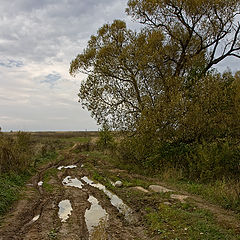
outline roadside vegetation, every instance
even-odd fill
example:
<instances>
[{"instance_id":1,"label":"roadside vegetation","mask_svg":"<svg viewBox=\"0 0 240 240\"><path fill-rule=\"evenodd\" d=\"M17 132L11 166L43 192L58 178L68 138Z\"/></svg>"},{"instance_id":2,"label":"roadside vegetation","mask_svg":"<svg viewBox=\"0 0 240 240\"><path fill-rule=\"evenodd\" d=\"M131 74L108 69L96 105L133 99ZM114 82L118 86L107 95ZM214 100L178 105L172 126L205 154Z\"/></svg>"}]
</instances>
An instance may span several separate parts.
<instances>
[{"instance_id":1,"label":"roadside vegetation","mask_svg":"<svg viewBox=\"0 0 240 240\"><path fill-rule=\"evenodd\" d=\"M19 199L21 190L23 189L27 181L35 174L38 167L50 161L53 161L57 156L56 147L56 143L48 139L39 139L32 137L30 133L23 132L11 133L4 133L0 132L0 216L6 213L14 202Z\"/></svg>"}]
</instances>

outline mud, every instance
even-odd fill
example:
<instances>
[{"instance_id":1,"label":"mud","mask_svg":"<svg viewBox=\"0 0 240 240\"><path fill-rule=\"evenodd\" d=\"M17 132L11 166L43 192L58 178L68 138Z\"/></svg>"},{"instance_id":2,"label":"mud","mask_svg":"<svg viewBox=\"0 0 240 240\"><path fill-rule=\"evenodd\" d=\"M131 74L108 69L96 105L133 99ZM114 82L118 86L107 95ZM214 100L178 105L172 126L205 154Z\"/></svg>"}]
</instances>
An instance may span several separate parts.
<instances>
[{"instance_id":1,"label":"mud","mask_svg":"<svg viewBox=\"0 0 240 240\"><path fill-rule=\"evenodd\" d=\"M0 230L0 240L47 240L51 239L78 240L92 240L96 239L109 240L131 240L138 239L145 240L160 239L147 235L146 226L143 225L141 209L144 209L144 199L142 199L139 206L131 204L131 208L125 203L126 198L121 199L115 194L110 191L103 185L91 180L91 173L83 167L87 164L85 157L68 154L68 155L59 156L63 159L61 162L51 163L41 168L35 176L28 182L20 200L16 202L12 209L2 220ZM172 194L170 200L163 203L169 205L175 204L175 201L187 201L192 199L198 207L209 209L219 221L231 228L239 229L239 222L231 213L216 207L188 194L183 192L182 195ZM152 194L159 194L147 190L139 186L134 187L130 187L128 191L139 191L142 196L149 196ZM59 169L46 181L44 175L48 169ZM121 176L127 175L126 171L118 171L114 168L112 172L122 174ZM134 177L138 179L144 178L142 176L130 174L129 177ZM152 183L163 185L155 179L151 179ZM60 203L66 203L65 207ZM118 191L123 190L118 187ZM178 192L173 189L174 192Z\"/></svg>"},{"instance_id":2,"label":"mud","mask_svg":"<svg viewBox=\"0 0 240 240\"><path fill-rule=\"evenodd\" d=\"M145 235L143 226L138 226L136 222L133 225L125 220L123 216L119 211L123 202L115 195L105 190L108 194L105 195L102 190L92 186L83 181L82 178L90 174L80 166L84 163L81 158L77 162L68 157L66 162L62 162L55 165L51 163L40 170L37 175L33 177L22 194L22 199L15 203L11 211L3 219L0 229L0 240L18 240L22 239L26 240L53 239L79 239L84 240L93 239L101 233L102 239L120 239L124 240L129 239L149 239ZM60 169L46 183L50 188L45 188L42 180L45 172L51 168ZM105 188L100 183L101 188ZM120 205L118 206L120 200Z\"/></svg>"}]
</instances>

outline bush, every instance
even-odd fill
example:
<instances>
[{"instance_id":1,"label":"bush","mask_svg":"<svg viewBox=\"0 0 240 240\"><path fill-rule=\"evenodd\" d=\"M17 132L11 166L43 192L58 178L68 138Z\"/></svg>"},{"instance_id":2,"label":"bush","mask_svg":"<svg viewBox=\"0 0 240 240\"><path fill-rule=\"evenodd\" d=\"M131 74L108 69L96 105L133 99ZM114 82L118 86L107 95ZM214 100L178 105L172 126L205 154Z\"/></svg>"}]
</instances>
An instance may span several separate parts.
<instances>
[{"instance_id":1,"label":"bush","mask_svg":"<svg viewBox=\"0 0 240 240\"><path fill-rule=\"evenodd\" d=\"M118 156L123 164L133 165L137 165L145 171L143 172L160 174L169 169L175 169L181 171L185 178L200 181L202 182L226 179L237 179L240 174L240 146L229 142L231 140L224 139L220 140L220 139L209 142L205 141L192 143L176 142L160 142L150 136L145 135L141 136L135 136L123 139L118 148Z\"/></svg>"},{"instance_id":2,"label":"bush","mask_svg":"<svg viewBox=\"0 0 240 240\"><path fill-rule=\"evenodd\" d=\"M109 125L103 124L102 129L100 129L99 134L99 138L97 142L98 147L102 150L107 149L112 149L114 146L114 139L109 127L107 126Z\"/></svg>"},{"instance_id":3,"label":"bush","mask_svg":"<svg viewBox=\"0 0 240 240\"><path fill-rule=\"evenodd\" d=\"M7 136L4 133L0 134L0 174L4 173L13 172L21 172L25 170L29 165L31 161L32 155L31 146L30 135L26 133L20 132L19 131L15 137L11 137Z\"/></svg>"},{"instance_id":4,"label":"bush","mask_svg":"<svg viewBox=\"0 0 240 240\"><path fill-rule=\"evenodd\" d=\"M230 145L228 141L219 142L215 141L210 143L204 142L195 146L187 157L186 159L188 162L188 177L192 179L197 179L203 181L207 181L216 179L231 178L238 178L240 171L240 149L238 146Z\"/></svg>"}]
</instances>

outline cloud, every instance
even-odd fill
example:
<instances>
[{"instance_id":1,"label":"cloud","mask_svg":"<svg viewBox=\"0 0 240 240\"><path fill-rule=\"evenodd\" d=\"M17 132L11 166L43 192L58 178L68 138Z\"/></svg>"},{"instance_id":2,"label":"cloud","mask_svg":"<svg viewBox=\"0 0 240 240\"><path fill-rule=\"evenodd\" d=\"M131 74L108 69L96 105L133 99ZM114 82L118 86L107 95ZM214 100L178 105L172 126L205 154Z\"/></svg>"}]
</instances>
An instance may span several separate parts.
<instances>
[{"instance_id":1,"label":"cloud","mask_svg":"<svg viewBox=\"0 0 240 240\"><path fill-rule=\"evenodd\" d=\"M24 65L22 61L18 60L9 59L7 60L0 60L0 66L6 67L9 68L18 67L22 67Z\"/></svg>"},{"instance_id":2,"label":"cloud","mask_svg":"<svg viewBox=\"0 0 240 240\"><path fill-rule=\"evenodd\" d=\"M49 84L51 88L55 85L56 85L56 82L61 79L61 75L58 73L54 72L50 74L49 73L46 77L45 75L45 80L42 80L41 83L45 83Z\"/></svg>"},{"instance_id":3,"label":"cloud","mask_svg":"<svg viewBox=\"0 0 240 240\"><path fill-rule=\"evenodd\" d=\"M91 35L96 33L97 29L107 22L111 22L116 18L127 18L124 12L126 6L127 0L103 0L99 1L95 0L82 1L76 0L20 0L16 1L2 1L0 7L0 56L5 56L0 58L0 126L3 126L3 130L73 130L98 129L96 122L90 117L90 113L82 109L78 101L78 93L81 81L85 77L80 75L76 78L72 78L69 74L69 66L72 59L86 47L87 42Z\"/></svg>"}]
</instances>

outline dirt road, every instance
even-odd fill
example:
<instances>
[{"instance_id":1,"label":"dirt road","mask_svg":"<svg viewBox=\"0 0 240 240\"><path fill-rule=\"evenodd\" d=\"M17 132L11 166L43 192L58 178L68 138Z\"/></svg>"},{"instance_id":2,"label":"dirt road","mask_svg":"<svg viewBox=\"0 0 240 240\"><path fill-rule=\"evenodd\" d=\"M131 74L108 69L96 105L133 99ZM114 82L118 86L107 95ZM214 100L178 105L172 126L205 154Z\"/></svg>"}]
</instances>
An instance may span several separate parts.
<instances>
[{"instance_id":1,"label":"dirt road","mask_svg":"<svg viewBox=\"0 0 240 240\"><path fill-rule=\"evenodd\" d=\"M176 188L169 189L156 179L135 174L119 169L102 154L95 152L83 155L72 151L71 149L67 151L63 150L58 159L43 166L33 178L29 181L21 195L21 199L15 203L11 210L4 218L0 228L0 240L38 240L42 239L91 240L128 240L187 239L201 239L205 240L214 239L240 239L240 221L234 213L213 205L196 196L192 196L185 192L180 192ZM111 183L117 180L123 180L123 187L119 188L113 187Z\"/></svg>"},{"instance_id":2,"label":"dirt road","mask_svg":"<svg viewBox=\"0 0 240 240\"><path fill-rule=\"evenodd\" d=\"M131 211L116 195L112 194L105 189L100 189L92 183L87 171L83 167L84 158L75 159L68 156L62 161L56 164L50 164L43 169L41 169L37 175L31 179L22 195L21 199L13 206L13 210L5 217L3 225L0 229L0 240L21 239L27 240L42 239L117 239L149 239L144 235L144 230L138 223L138 216Z\"/></svg>"}]
</instances>

